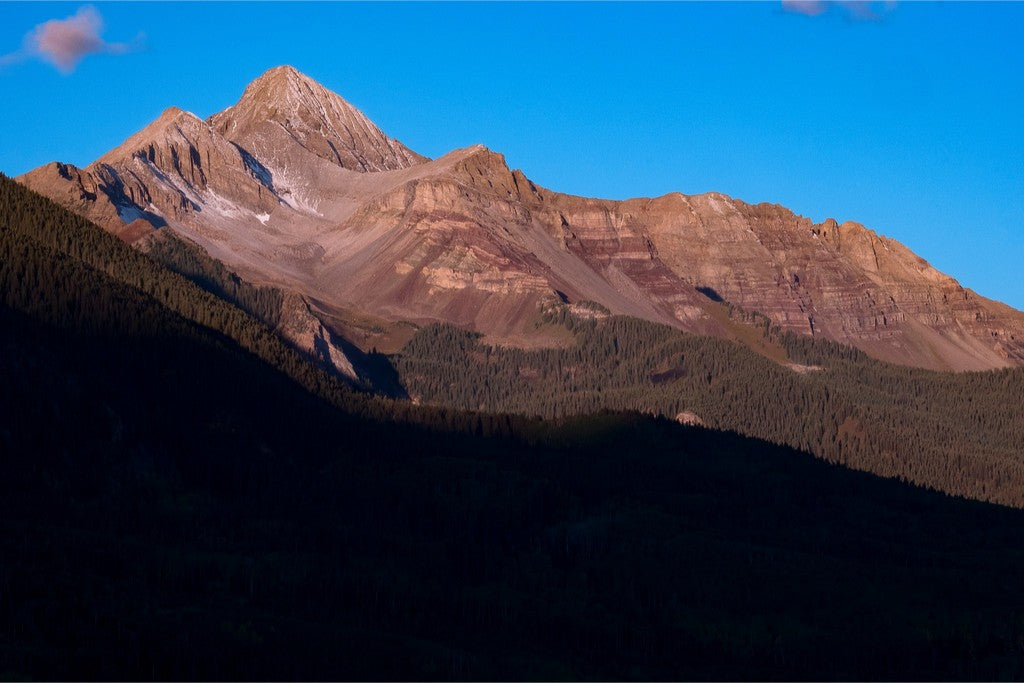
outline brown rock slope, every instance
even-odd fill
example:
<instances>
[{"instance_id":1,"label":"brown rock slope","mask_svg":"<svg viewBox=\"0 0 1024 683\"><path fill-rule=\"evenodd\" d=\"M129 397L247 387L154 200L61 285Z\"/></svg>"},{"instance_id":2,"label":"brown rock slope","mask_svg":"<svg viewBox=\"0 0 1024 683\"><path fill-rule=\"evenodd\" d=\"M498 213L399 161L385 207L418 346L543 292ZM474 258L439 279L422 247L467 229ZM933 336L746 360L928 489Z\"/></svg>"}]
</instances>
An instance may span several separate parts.
<instances>
[{"instance_id":1,"label":"brown rock slope","mask_svg":"<svg viewBox=\"0 0 1024 683\"><path fill-rule=\"evenodd\" d=\"M19 179L130 241L144 240L155 229L166 227L192 240L254 282L274 284L301 295L314 313L354 311L389 320L448 321L472 327L510 343L524 339L546 303L594 301L613 311L668 323L697 333L736 336L735 326L723 318L721 300L764 314L786 329L849 343L885 360L940 369L984 369L1024 363L1024 314L965 289L896 242L855 223L815 223L773 204L750 205L717 193L610 202L549 192L507 167L502 156L477 145L429 161L383 133L352 105L290 67L277 67L250 84L238 103L204 121L175 108L83 170L54 162Z\"/></svg>"}]
</instances>

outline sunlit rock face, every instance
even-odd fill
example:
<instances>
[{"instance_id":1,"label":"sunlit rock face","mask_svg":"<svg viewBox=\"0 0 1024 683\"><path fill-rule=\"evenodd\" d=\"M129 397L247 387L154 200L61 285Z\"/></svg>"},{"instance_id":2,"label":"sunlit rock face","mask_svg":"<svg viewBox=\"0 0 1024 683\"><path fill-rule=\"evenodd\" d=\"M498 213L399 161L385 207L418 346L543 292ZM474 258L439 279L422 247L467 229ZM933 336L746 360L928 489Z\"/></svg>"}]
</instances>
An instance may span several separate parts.
<instances>
[{"instance_id":1,"label":"sunlit rock face","mask_svg":"<svg viewBox=\"0 0 1024 683\"><path fill-rule=\"evenodd\" d=\"M309 304L307 312L358 311L382 320L453 321L514 345L535 329L540 311L555 303L595 302L609 311L663 322L695 333L735 337L735 326L722 316L725 304L763 313L781 328L850 344L884 360L939 369L986 369L1024 363L1024 314L965 289L899 244L853 222L815 224L778 205L753 205L716 193L611 201L565 195L536 186L521 171L509 169L503 157L477 144L430 161L385 134L348 102L290 67L275 67L248 86L238 103L204 121L175 107L85 169L53 162L24 175L19 180L131 242L143 242L152 231L167 228L196 243L253 282L281 287ZM299 344L313 348L330 334L306 320L287 326ZM346 360L326 352L325 361L344 368Z\"/></svg>"},{"instance_id":2,"label":"sunlit rock face","mask_svg":"<svg viewBox=\"0 0 1024 683\"><path fill-rule=\"evenodd\" d=\"M388 137L361 112L339 96L289 66L281 66L270 70L248 86L237 104L211 117L208 121L217 132L265 160L275 162L275 166L290 167L293 163L297 170L302 170L302 155L296 152L301 149L348 170L367 172L403 169L426 160L396 140Z\"/></svg>"}]
</instances>

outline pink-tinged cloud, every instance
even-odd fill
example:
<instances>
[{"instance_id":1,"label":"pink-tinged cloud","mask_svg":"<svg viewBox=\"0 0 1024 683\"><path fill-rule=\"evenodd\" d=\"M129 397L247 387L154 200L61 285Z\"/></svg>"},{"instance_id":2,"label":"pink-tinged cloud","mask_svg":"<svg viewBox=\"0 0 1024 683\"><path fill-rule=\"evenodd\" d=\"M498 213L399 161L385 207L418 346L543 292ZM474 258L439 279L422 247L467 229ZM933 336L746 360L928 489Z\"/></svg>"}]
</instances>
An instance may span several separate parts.
<instances>
[{"instance_id":1,"label":"pink-tinged cloud","mask_svg":"<svg viewBox=\"0 0 1024 683\"><path fill-rule=\"evenodd\" d=\"M782 0L782 6L785 11L810 16L820 16L834 7L844 11L848 18L858 20L877 20L894 9L896 4L895 0L874 1L866 0Z\"/></svg>"},{"instance_id":2,"label":"pink-tinged cloud","mask_svg":"<svg viewBox=\"0 0 1024 683\"><path fill-rule=\"evenodd\" d=\"M22 50L0 57L0 66L20 62L35 56L52 64L64 74L72 73L83 58L92 54L124 54L138 49L141 45L141 36L132 43L108 43L101 36L103 21L98 11L93 6L83 6L72 17L51 20L38 25L25 36Z\"/></svg>"},{"instance_id":3,"label":"pink-tinged cloud","mask_svg":"<svg viewBox=\"0 0 1024 683\"><path fill-rule=\"evenodd\" d=\"M816 16L825 12L827 8L826 3L822 0L782 0L783 9L787 11L812 16Z\"/></svg>"}]
</instances>

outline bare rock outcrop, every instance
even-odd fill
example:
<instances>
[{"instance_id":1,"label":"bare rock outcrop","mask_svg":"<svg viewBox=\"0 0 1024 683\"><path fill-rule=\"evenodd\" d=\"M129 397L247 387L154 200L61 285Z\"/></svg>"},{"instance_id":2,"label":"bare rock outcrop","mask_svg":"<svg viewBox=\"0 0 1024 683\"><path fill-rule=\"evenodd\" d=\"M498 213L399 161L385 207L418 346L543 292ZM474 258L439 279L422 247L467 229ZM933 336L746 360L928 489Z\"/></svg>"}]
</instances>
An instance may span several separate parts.
<instances>
[{"instance_id":1,"label":"bare rock outcrop","mask_svg":"<svg viewBox=\"0 0 1024 683\"><path fill-rule=\"evenodd\" d=\"M288 293L282 302L281 316L277 329L282 337L324 367L337 373L355 382L360 380L355 368L330 330L325 327L319 318L314 315L308 303L300 296L294 293Z\"/></svg>"},{"instance_id":2,"label":"bare rock outcrop","mask_svg":"<svg viewBox=\"0 0 1024 683\"><path fill-rule=\"evenodd\" d=\"M681 425L690 426L705 427L706 425L702 418L692 411L684 411L676 415L675 421Z\"/></svg>"}]
</instances>

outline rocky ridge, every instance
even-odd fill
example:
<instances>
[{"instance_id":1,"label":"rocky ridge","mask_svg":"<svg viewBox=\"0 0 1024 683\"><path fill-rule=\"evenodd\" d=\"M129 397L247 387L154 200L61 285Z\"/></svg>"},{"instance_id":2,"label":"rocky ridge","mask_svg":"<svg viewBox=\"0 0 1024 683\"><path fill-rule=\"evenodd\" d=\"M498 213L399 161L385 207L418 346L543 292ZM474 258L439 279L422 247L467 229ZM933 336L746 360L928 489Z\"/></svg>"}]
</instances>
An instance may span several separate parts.
<instances>
[{"instance_id":1,"label":"rocky ridge","mask_svg":"<svg viewBox=\"0 0 1024 683\"><path fill-rule=\"evenodd\" d=\"M388 136L345 100L290 67L276 67L248 86L237 104L205 120L175 108L84 169L54 162L20 177L21 182L80 213L130 242L143 243L153 231L168 228L191 240L253 282L271 284L294 293L330 326L330 311L352 310L384 320L447 321L477 329L504 343L520 343L536 325L539 310L552 305L594 302L611 312L660 321L695 333L742 338L723 311L726 302L763 314L784 329L848 343L884 360L938 369L986 369L1024 363L1024 314L966 289L897 243L853 222L816 224L774 204L751 205L717 193L610 201L565 195L537 186L497 154L477 144L429 161ZM291 325L293 342L306 347L331 335L306 325ZM324 359L341 368L346 364L330 351Z\"/></svg>"}]
</instances>

